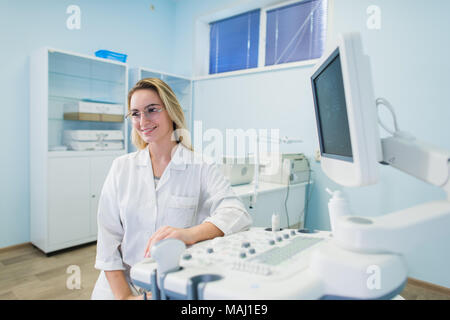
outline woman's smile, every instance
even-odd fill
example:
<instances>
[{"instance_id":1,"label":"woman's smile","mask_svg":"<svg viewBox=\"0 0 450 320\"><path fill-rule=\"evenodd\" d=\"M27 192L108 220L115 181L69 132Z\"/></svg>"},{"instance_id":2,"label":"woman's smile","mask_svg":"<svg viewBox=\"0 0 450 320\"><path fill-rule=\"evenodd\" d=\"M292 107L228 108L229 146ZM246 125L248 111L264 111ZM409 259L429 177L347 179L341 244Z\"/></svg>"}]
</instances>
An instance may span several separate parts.
<instances>
[{"instance_id":1,"label":"woman's smile","mask_svg":"<svg viewBox=\"0 0 450 320\"><path fill-rule=\"evenodd\" d=\"M153 127L149 127L142 129L141 130L141 131L144 136L148 136L152 134L155 130L158 127L156 126L151 126Z\"/></svg>"}]
</instances>

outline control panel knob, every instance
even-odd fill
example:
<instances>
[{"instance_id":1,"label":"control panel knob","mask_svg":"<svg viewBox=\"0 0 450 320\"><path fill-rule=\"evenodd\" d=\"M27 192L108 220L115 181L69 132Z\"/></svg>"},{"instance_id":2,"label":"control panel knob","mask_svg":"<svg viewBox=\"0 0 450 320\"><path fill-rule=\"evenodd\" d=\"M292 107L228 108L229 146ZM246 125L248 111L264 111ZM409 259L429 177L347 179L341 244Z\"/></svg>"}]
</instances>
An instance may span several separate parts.
<instances>
[{"instance_id":1,"label":"control panel knob","mask_svg":"<svg viewBox=\"0 0 450 320\"><path fill-rule=\"evenodd\" d=\"M182 258L185 260L190 260L192 257L192 255L188 253L186 254L184 254Z\"/></svg>"},{"instance_id":2,"label":"control panel knob","mask_svg":"<svg viewBox=\"0 0 450 320\"><path fill-rule=\"evenodd\" d=\"M242 245L243 248L247 248L250 247L250 242L243 242Z\"/></svg>"}]
</instances>

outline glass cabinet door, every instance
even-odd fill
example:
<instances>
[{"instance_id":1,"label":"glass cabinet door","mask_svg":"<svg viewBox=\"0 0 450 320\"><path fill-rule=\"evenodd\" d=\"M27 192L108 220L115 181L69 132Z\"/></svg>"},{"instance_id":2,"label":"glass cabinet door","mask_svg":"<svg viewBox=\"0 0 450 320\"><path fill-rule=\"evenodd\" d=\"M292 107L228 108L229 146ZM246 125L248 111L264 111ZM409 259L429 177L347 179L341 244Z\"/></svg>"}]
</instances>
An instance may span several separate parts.
<instances>
[{"instance_id":1,"label":"glass cabinet door","mask_svg":"<svg viewBox=\"0 0 450 320\"><path fill-rule=\"evenodd\" d=\"M65 130L118 130L124 132L125 124L124 120L126 89L127 69L125 65L92 59L55 51L49 51L48 56L48 143L50 152L64 146L63 136ZM84 103L84 106L90 106L88 112L80 109L80 103Z\"/></svg>"}]
</instances>

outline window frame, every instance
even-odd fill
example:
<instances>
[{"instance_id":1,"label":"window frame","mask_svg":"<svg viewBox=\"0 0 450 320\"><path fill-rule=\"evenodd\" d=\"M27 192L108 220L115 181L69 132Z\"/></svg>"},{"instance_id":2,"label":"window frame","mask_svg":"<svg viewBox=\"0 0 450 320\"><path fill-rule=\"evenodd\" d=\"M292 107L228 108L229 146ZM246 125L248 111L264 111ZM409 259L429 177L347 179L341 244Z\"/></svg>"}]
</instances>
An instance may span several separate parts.
<instances>
[{"instance_id":1,"label":"window frame","mask_svg":"<svg viewBox=\"0 0 450 320\"><path fill-rule=\"evenodd\" d=\"M253 0L239 6L228 6L211 13L198 17L195 22L194 44L193 67L194 65L193 76L194 80L199 80L217 78L251 73L264 72L281 69L309 66L314 65L320 59L312 59L279 64L267 66L265 66L266 46L267 11L294 4L303 2L309 0L288 0L280 2L276 2L276 0ZM259 39L258 52L258 63L256 68L244 69L213 74L209 74L209 62L210 46L209 40L210 34L210 23L235 16L256 9L260 9ZM332 15L334 4L334 0L327 0L327 19L325 47L325 52L328 47L331 31Z\"/></svg>"}]
</instances>

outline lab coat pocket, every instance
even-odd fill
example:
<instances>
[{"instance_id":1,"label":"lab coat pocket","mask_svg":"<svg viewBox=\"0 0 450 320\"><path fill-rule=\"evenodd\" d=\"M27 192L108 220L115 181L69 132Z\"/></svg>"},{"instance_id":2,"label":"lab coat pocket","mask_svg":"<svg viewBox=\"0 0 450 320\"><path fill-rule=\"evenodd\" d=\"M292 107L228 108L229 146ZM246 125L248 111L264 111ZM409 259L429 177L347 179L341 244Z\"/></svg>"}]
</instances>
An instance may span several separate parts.
<instances>
[{"instance_id":1,"label":"lab coat pocket","mask_svg":"<svg viewBox=\"0 0 450 320\"><path fill-rule=\"evenodd\" d=\"M198 198L196 197L177 196L171 195L168 205L168 209L165 221L165 224L168 225L179 228L191 227L193 223L196 209L198 202Z\"/></svg>"}]
</instances>

